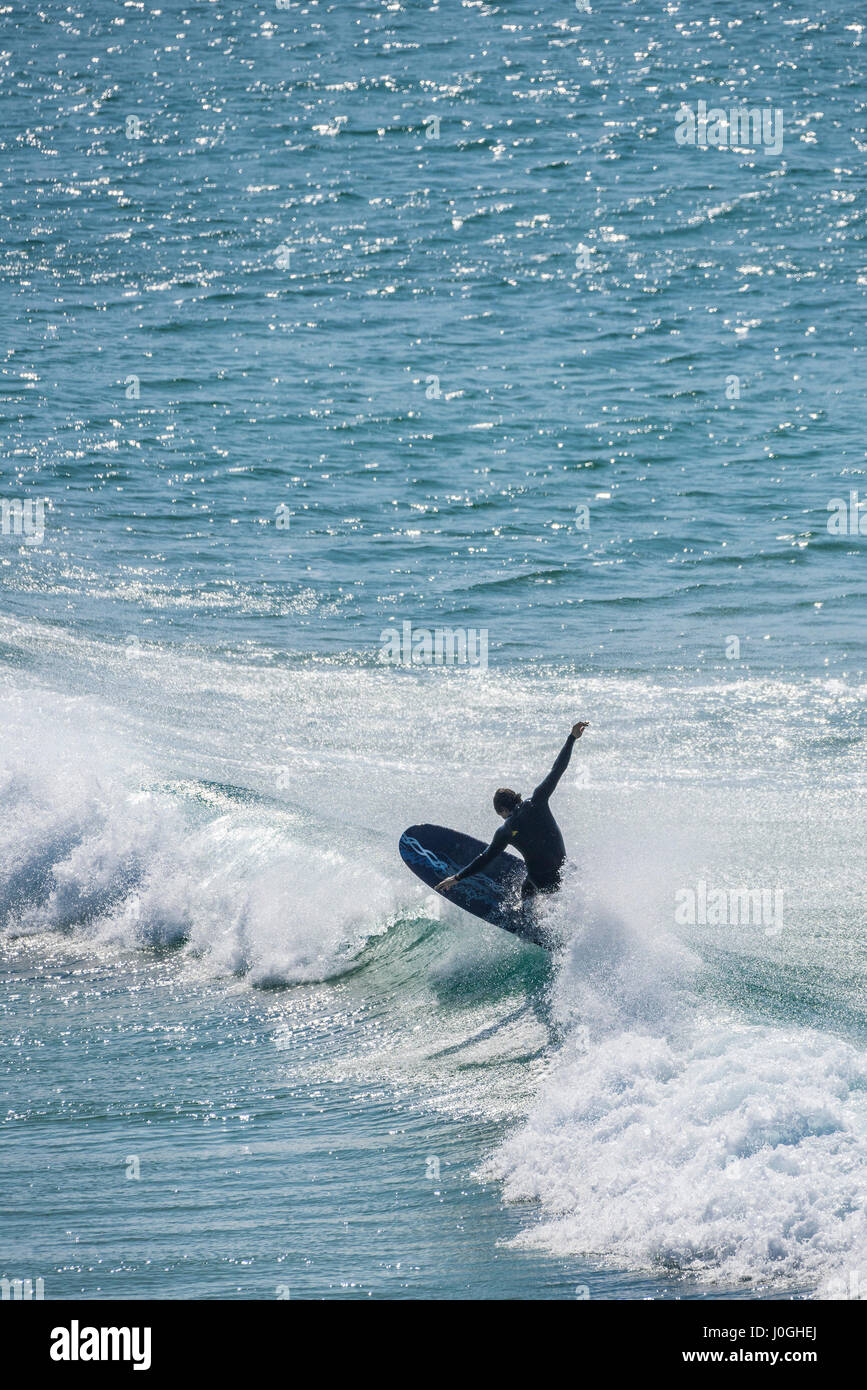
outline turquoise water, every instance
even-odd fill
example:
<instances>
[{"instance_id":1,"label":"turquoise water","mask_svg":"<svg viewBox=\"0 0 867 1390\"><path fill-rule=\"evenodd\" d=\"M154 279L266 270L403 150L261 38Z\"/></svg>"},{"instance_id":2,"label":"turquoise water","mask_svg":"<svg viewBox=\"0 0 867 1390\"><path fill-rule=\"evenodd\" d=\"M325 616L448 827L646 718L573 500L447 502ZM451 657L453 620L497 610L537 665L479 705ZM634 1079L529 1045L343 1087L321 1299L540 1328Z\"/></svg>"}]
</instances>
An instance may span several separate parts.
<instances>
[{"instance_id":1,"label":"turquoise water","mask_svg":"<svg viewBox=\"0 0 867 1390\"><path fill-rule=\"evenodd\" d=\"M106 5L9 7L3 17L0 172L4 534L0 535L2 1054L3 1275L45 1279L46 1297L829 1297L867 1276L867 1158L864 534L829 532L829 504L864 489L864 46L856 12L756 6L459 4ZM575 866L554 911L562 945L549 958L431 900L397 859L403 826L424 819L488 836L495 785L533 786L577 717L591 720L555 807ZM782 110L783 149L694 148L675 141L678 107L702 101ZM403 626L484 631L489 661L480 668L392 667L381 660L384 631ZM676 920L676 896L700 883L784 893L783 925ZM29 535L13 533L10 507L43 501Z\"/></svg>"}]
</instances>

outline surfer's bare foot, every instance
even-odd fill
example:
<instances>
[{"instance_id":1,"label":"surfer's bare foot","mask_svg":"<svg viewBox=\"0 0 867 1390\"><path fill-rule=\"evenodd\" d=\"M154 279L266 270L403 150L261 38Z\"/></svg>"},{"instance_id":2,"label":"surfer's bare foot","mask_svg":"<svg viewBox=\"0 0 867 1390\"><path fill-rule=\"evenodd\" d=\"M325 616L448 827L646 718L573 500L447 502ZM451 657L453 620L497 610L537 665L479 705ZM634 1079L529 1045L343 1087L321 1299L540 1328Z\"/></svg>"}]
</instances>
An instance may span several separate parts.
<instances>
[{"instance_id":1,"label":"surfer's bare foot","mask_svg":"<svg viewBox=\"0 0 867 1390\"><path fill-rule=\"evenodd\" d=\"M577 739L580 738L583 732L588 726L588 721L583 721L581 722L576 722L571 731L573 738Z\"/></svg>"},{"instance_id":2,"label":"surfer's bare foot","mask_svg":"<svg viewBox=\"0 0 867 1390\"><path fill-rule=\"evenodd\" d=\"M446 891L453 887L457 880L456 876L450 876L435 885L436 891Z\"/></svg>"}]
</instances>

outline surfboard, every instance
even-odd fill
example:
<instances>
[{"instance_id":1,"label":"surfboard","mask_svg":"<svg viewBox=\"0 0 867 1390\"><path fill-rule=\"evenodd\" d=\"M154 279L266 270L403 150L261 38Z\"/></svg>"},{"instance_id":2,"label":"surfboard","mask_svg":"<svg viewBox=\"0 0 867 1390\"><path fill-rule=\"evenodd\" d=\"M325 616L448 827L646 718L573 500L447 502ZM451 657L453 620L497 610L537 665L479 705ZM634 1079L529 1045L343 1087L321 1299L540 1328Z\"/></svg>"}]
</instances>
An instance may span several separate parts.
<instances>
[{"instance_id":1,"label":"surfboard","mask_svg":"<svg viewBox=\"0 0 867 1390\"><path fill-rule=\"evenodd\" d=\"M538 904L521 902L520 891L526 872L523 859L505 850L480 872L463 880L441 896L445 900L490 923L545 948L549 948L539 919ZM400 837L399 850L401 857L414 874L431 888L466 865L486 847L484 843L472 837L442 826L421 824L409 827Z\"/></svg>"}]
</instances>

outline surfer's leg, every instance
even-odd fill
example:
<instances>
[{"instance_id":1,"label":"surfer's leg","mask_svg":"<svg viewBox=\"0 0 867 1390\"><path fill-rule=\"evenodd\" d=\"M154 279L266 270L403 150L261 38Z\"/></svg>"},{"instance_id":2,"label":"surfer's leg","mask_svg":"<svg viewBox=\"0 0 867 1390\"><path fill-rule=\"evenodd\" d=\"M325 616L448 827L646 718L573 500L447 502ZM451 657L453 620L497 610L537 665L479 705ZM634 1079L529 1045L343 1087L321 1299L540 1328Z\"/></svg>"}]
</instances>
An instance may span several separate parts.
<instances>
[{"instance_id":1,"label":"surfer's leg","mask_svg":"<svg viewBox=\"0 0 867 1390\"><path fill-rule=\"evenodd\" d=\"M559 871L551 883L538 884L528 876L524 880L521 890L521 900L524 901L539 895L550 895L557 892L561 884Z\"/></svg>"}]
</instances>

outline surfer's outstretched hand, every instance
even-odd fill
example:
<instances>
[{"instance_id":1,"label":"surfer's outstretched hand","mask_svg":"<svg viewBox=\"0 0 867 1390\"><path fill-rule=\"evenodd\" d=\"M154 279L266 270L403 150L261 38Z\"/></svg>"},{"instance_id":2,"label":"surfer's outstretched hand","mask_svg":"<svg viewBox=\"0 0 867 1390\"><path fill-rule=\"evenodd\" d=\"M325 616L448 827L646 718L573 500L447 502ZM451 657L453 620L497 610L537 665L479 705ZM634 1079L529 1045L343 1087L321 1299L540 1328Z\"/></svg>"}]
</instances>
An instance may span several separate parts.
<instances>
[{"instance_id":1,"label":"surfer's outstretched hand","mask_svg":"<svg viewBox=\"0 0 867 1390\"><path fill-rule=\"evenodd\" d=\"M457 880L456 876L450 876L435 885L435 891L446 891L454 886Z\"/></svg>"},{"instance_id":2,"label":"surfer's outstretched hand","mask_svg":"<svg viewBox=\"0 0 867 1390\"><path fill-rule=\"evenodd\" d=\"M573 738L578 739L580 738L583 732L588 726L588 721L583 721L581 722L576 722L571 731Z\"/></svg>"}]
</instances>

